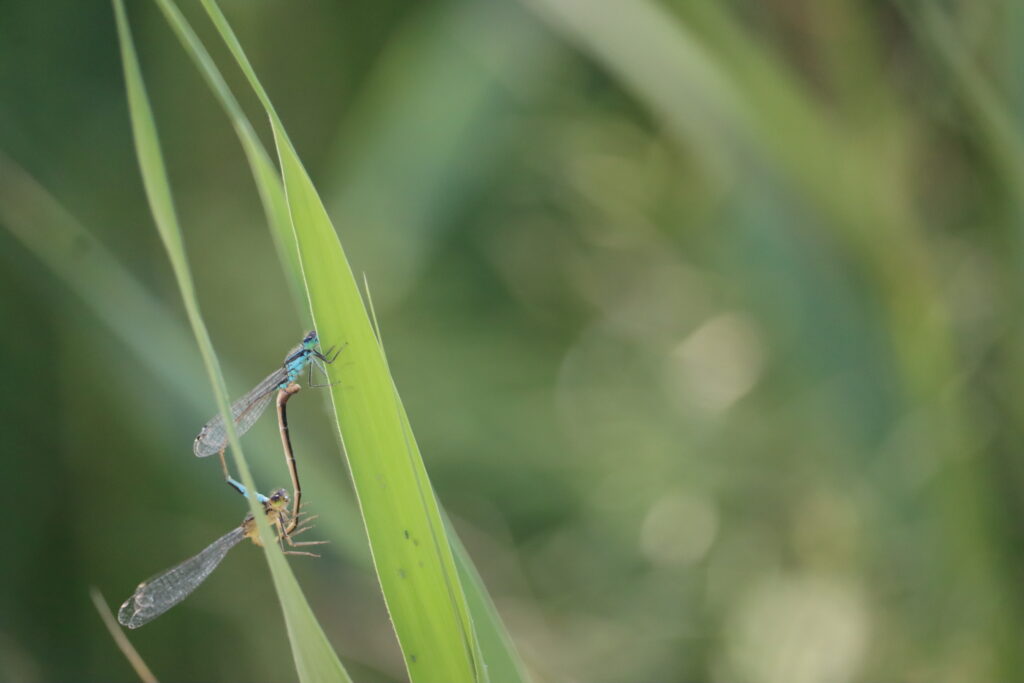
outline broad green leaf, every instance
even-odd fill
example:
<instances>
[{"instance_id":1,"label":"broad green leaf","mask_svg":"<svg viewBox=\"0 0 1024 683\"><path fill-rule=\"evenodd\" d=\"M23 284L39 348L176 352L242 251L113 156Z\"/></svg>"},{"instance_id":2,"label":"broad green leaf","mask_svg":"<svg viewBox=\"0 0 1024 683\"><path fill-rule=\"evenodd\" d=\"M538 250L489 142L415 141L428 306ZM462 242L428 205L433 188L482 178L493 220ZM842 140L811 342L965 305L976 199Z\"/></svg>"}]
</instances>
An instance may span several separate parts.
<instances>
[{"instance_id":1,"label":"broad green leaf","mask_svg":"<svg viewBox=\"0 0 1024 683\"><path fill-rule=\"evenodd\" d=\"M486 679L486 671L439 509L414 438L406 428L406 417L343 250L321 200L285 132L281 122L228 24L213 1L203 0L208 12L266 109L272 125L301 264L315 326L325 344L346 344L344 374L331 367L331 395L379 578L411 680L456 682Z\"/></svg>"},{"instance_id":2,"label":"broad green leaf","mask_svg":"<svg viewBox=\"0 0 1024 683\"><path fill-rule=\"evenodd\" d=\"M331 394L382 589L413 681L470 681L479 679L476 640L435 497L414 439L405 429L404 414L338 238L301 162L275 121L275 130L286 190L316 328L328 343L345 343L347 362L343 376L332 368Z\"/></svg>"},{"instance_id":3,"label":"broad green leaf","mask_svg":"<svg viewBox=\"0 0 1024 683\"><path fill-rule=\"evenodd\" d=\"M225 422L237 470L250 492L255 492L255 483L245 461L230 413L228 394L211 341L200 312L174 207L151 108L146 93L122 0L114 0L131 121L143 181L157 228L167 250L191 325L212 384L219 410ZM280 549L256 499L250 495L248 499L251 511L256 518L275 586L281 602L300 681L346 681L350 680L312 613Z\"/></svg>"}]
</instances>

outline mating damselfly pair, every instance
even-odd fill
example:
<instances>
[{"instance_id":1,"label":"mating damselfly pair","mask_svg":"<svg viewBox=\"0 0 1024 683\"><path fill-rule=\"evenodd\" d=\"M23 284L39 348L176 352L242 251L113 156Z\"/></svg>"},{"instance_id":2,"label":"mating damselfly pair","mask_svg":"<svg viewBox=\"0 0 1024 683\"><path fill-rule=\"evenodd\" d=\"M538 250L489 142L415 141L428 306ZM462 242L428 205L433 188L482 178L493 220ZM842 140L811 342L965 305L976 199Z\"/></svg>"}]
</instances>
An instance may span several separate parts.
<instances>
[{"instance_id":1,"label":"mating damselfly pair","mask_svg":"<svg viewBox=\"0 0 1024 683\"><path fill-rule=\"evenodd\" d=\"M303 518L301 507L301 488L287 423L286 403L301 387L296 381L304 370L308 370L308 385L325 386L313 382L314 367L327 377L323 364L332 364L340 350L331 355L332 347L325 353L320 352L317 332L311 331L286 355L282 366L233 403L230 410L236 433L240 437L252 427L263 413L276 391L279 428L285 457L293 487L292 497L283 489L275 490L270 497L255 493L279 541L287 554L315 555L293 548L318 544L323 541L294 541L295 536L311 528L307 523L314 518ZM221 562L229 550L246 538L260 545L255 519L249 513L240 525L212 543L195 556L140 584L119 610L118 619L123 626L136 628L156 618L191 594ZM225 457L228 440L227 431L222 417L218 413L203 426L193 443L193 453L199 457L219 455L226 482L244 496L247 492L246 487L231 476Z\"/></svg>"}]
</instances>

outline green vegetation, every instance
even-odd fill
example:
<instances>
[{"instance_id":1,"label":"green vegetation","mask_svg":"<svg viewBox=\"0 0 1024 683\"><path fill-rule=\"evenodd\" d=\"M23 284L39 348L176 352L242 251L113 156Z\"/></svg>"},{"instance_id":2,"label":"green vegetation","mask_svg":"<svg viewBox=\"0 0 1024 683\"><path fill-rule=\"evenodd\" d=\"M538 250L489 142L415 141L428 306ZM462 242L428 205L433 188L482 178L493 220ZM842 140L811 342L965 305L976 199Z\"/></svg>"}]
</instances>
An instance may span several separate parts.
<instances>
[{"instance_id":1,"label":"green vegetation","mask_svg":"<svg viewBox=\"0 0 1024 683\"><path fill-rule=\"evenodd\" d=\"M1024 619L1020 456L1024 354L1018 341L1024 139L1024 12L1009 3L745 3L559 0L310 4L189 2L118 3L118 17L103 3L24 3L0 21L0 258L5 476L16 510L0 594L0 680L125 680L132 676L89 601L89 585L117 602L143 578L184 558L239 521L247 504L223 484L216 463L191 456L191 439L207 417L263 376L312 324L327 346L345 344L326 389L306 389L288 404L294 445L323 558L286 557L245 544L184 604L128 636L160 680L555 681L1006 681L1019 677ZM245 484L265 492L288 481L269 414L231 450Z\"/></svg>"}]
</instances>

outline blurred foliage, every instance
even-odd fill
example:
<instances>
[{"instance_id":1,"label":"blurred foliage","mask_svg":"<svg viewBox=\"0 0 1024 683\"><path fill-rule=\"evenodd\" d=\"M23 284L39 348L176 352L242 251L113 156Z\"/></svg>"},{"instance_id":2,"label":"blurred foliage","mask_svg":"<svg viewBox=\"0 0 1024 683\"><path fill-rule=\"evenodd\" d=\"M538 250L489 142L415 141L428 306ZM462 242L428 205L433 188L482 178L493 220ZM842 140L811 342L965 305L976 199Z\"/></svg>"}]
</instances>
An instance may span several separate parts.
<instances>
[{"instance_id":1,"label":"blurred foliage","mask_svg":"<svg viewBox=\"0 0 1024 683\"><path fill-rule=\"evenodd\" d=\"M538 681L1002 681L1020 679L1024 616L1021 430L1024 347L1020 342L1024 11L1015 3L613 2L526 0L521 3L224 2L224 6L326 201L356 270L368 276L392 367L435 486ZM214 408L162 248L147 211L129 133L111 9L105 2L0 4L0 148L89 232L58 244L15 236L35 219L49 225L47 201L0 171L0 298L4 480L15 510L0 578L0 681L127 680L132 677L88 601L88 585L118 601L141 579L186 557L238 522L245 506L222 484L217 466L191 457L190 439ZM225 118L151 3L129 6L203 308L235 393L266 373L303 332L239 147ZM322 560L291 562L317 614L356 681L402 680L403 669L337 458L322 395L297 396L289 417L308 499L323 515L321 534L335 542ZM283 624L261 557L243 547L186 603L130 637L159 677L175 680L289 680L294 677ZM245 439L262 489L287 482L268 419ZM264 121L224 54L215 52L253 121ZM197 6L185 5L195 26L211 35Z\"/></svg>"}]
</instances>

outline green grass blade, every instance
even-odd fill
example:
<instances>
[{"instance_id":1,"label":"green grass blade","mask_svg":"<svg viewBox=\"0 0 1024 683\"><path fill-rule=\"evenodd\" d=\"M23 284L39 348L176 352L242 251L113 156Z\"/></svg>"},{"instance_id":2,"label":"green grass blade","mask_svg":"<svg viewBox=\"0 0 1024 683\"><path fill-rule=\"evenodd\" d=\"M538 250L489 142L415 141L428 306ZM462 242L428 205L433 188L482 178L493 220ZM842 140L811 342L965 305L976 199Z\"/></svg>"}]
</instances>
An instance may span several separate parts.
<instances>
[{"instance_id":1,"label":"green grass blade","mask_svg":"<svg viewBox=\"0 0 1024 683\"><path fill-rule=\"evenodd\" d=\"M196 337L214 392L218 407L225 420L236 466L243 482L252 493L256 490L254 481L245 461L230 415L228 394L209 335L201 316L172 199L152 112L145 89L122 0L114 0L131 121L144 185L157 227L168 253L190 322ZM283 610L300 681L346 681L350 680L312 613L279 547L255 498L248 496L250 508L256 517L274 582Z\"/></svg>"},{"instance_id":2,"label":"green grass blade","mask_svg":"<svg viewBox=\"0 0 1024 683\"><path fill-rule=\"evenodd\" d=\"M209 54L185 18L172 0L156 0L188 54L201 72L230 119L244 147L270 219L271 230L277 244L285 242L287 246L278 249L282 264L291 282L301 282L297 251L280 177L254 130ZM523 666L480 577L475 571L462 571L466 567L473 568L472 560L460 542L455 542L453 548L467 594L478 598L470 601L470 612L479 623L495 630L495 637L481 636L482 647L489 670L493 670L497 662L513 662L512 666L498 666L498 670L507 672L500 680L527 680ZM517 34L515 41L521 43L526 39ZM288 231L282 240L281 225ZM515 679L510 675L514 671L520 674ZM350 536L346 533L343 538L348 541ZM422 207L415 214L424 213ZM501 34L507 38L508 30ZM255 77L251 69L247 72ZM465 586L467 581L474 585Z\"/></svg>"},{"instance_id":3,"label":"green grass blade","mask_svg":"<svg viewBox=\"0 0 1024 683\"><path fill-rule=\"evenodd\" d=\"M253 133L251 128L207 53L180 13L169 0L158 0L172 26L227 112L247 149L259 145L259 140ZM471 611L481 618L481 622L495 628L503 637L485 638L483 642L488 644L486 662L513 662L513 666L498 668L509 672L519 672L518 679L525 680L517 654L508 639L500 620L489 599L473 600ZM211 14L237 55L241 55L241 47L234 38L222 17L214 7ZM473 572L462 572L463 579L475 583L468 590L473 595L486 597L486 590L478 575ZM261 150L260 155L246 151L259 182L260 170L265 171L266 163L252 163L265 161L268 156ZM454 548L460 568L472 565L460 543ZM239 61L251 80L255 82L255 74L244 59ZM295 267L291 259L282 259L286 268ZM269 99L257 88L265 105L269 105ZM483 610L479 616L474 613L477 608ZM497 646L493 653L488 651L492 645ZM513 679L505 675L502 679Z\"/></svg>"},{"instance_id":4,"label":"green grass blade","mask_svg":"<svg viewBox=\"0 0 1024 683\"><path fill-rule=\"evenodd\" d=\"M412 682L443 681L454 683L487 678L469 611L433 490L414 439L405 427L406 419L344 252L321 200L294 149L268 97L222 13L212 1L202 2L266 109L274 131L285 189L314 322L322 340L329 344L346 342L344 373L333 367L331 396L383 592Z\"/></svg>"},{"instance_id":5,"label":"green grass blade","mask_svg":"<svg viewBox=\"0 0 1024 683\"><path fill-rule=\"evenodd\" d=\"M436 501L415 441L406 431L401 408L342 247L308 175L280 128L275 124L282 170L315 324L323 339L347 342L344 375L332 369L332 380L340 383L332 388L331 394L382 589L413 681L478 681L475 635Z\"/></svg>"}]
</instances>

